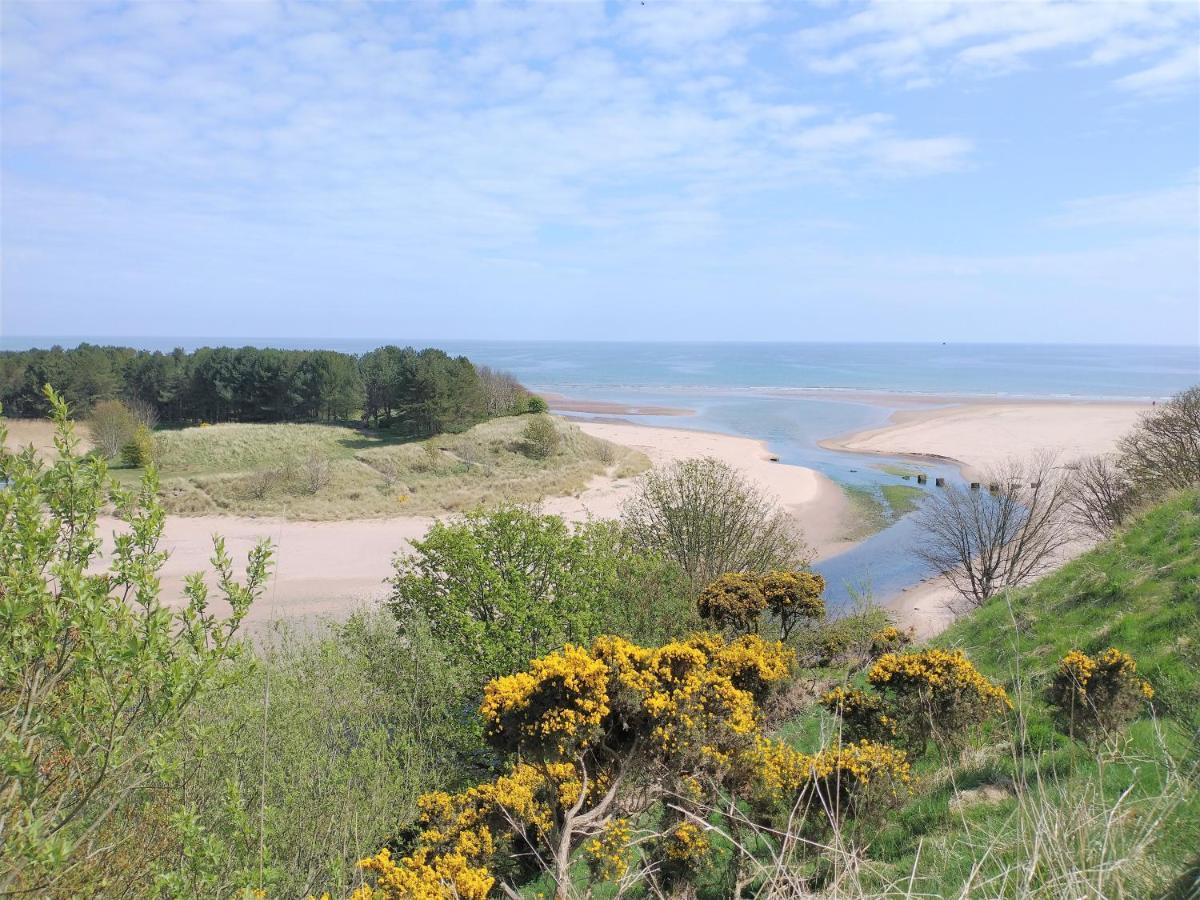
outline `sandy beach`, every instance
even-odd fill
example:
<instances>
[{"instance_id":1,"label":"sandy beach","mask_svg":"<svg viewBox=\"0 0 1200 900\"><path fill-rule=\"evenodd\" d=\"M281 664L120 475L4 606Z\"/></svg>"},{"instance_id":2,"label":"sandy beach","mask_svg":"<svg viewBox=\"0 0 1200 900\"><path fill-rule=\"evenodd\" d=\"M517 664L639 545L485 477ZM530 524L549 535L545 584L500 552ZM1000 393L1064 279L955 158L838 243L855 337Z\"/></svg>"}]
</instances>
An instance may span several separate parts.
<instances>
[{"instance_id":1,"label":"sandy beach","mask_svg":"<svg viewBox=\"0 0 1200 900\"><path fill-rule=\"evenodd\" d=\"M1008 402L971 402L932 409L906 409L894 413L888 425L820 442L827 448L869 454L947 460L959 463L967 477L979 477L989 468L1008 459L1047 449L1057 451L1062 462L1114 450L1119 437L1135 425L1140 415L1152 407L1146 403L1038 401Z\"/></svg>"},{"instance_id":2,"label":"sandy beach","mask_svg":"<svg viewBox=\"0 0 1200 900\"><path fill-rule=\"evenodd\" d=\"M272 578L261 602L254 607L247 622L252 628L279 618L304 619L319 616L341 616L360 604L377 602L385 596L395 554L408 549L411 541L424 535L434 520L428 516L317 522L227 516L171 517L166 520L162 548L171 553L161 572L164 597L182 598L185 575L209 569L213 534L222 534L237 566L243 565L248 551L259 539L270 539L276 548ZM824 557L848 546L839 539L849 506L839 486L811 469L771 462L766 444L755 440L703 432L622 424L580 422L585 432L644 451L656 466L695 456L714 456L729 463L797 518L813 551ZM546 498L541 509L575 522L618 517L622 504L634 489L634 480L597 476L585 490L574 496ZM102 519L101 532L106 535L122 526L117 519Z\"/></svg>"}]
</instances>

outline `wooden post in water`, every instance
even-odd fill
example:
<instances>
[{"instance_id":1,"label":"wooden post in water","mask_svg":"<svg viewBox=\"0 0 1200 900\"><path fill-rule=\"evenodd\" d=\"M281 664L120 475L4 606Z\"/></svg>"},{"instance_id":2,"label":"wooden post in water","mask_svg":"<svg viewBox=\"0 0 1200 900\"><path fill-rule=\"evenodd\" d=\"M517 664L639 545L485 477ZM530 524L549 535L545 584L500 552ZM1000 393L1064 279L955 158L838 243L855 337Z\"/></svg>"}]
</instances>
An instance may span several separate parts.
<instances>
[{"instance_id":1,"label":"wooden post in water","mask_svg":"<svg viewBox=\"0 0 1200 900\"><path fill-rule=\"evenodd\" d=\"M970 482L970 490L979 490L982 485L978 482Z\"/></svg>"},{"instance_id":2,"label":"wooden post in water","mask_svg":"<svg viewBox=\"0 0 1200 900\"><path fill-rule=\"evenodd\" d=\"M936 477L935 480L935 486L940 487L945 487L945 477Z\"/></svg>"},{"instance_id":3,"label":"wooden post in water","mask_svg":"<svg viewBox=\"0 0 1200 900\"><path fill-rule=\"evenodd\" d=\"M927 483L927 476L924 474L917 474L917 484L923 485Z\"/></svg>"}]
</instances>

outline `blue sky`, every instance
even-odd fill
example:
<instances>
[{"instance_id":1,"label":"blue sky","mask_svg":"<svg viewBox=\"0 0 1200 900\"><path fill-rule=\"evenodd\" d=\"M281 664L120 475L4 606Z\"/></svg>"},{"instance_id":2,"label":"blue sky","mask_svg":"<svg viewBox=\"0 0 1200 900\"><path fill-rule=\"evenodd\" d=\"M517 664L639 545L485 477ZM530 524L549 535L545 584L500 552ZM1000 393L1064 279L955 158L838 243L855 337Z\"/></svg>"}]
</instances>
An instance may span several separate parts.
<instances>
[{"instance_id":1,"label":"blue sky","mask_svg":"<svg viewBox=\"0 0 1200 900\"><path fill-rule=\"evenodd\" d=\"M1 325L4 334L289 336L293 337L866 340L981 340L1182 343L1200 342L1200 15L1195 3L780 3L540 3L534 4L22 3L3 1Z\"/></svg>"}]
</instances>

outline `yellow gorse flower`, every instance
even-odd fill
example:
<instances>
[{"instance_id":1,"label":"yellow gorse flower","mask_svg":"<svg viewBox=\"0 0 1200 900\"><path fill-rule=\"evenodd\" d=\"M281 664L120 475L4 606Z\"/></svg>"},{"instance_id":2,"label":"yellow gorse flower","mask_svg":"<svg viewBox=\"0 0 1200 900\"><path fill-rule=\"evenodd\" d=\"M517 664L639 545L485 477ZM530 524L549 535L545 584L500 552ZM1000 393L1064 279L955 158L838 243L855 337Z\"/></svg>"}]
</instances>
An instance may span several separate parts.
<instances>
[{"instance_id":1,"label":"yellow gorse flower","mask_svg":"<svg viewBox=\"0 0 1200 900\"><path fill-rule=\"evenodd\" d=\"M983 676L960 650L931 649L912 653L886 653L878 660L868 674L868 682L877 687L906 688L973 693L981 704L1012 709L1012 703L1004 688Z\"/></svg>"}]
</instances>

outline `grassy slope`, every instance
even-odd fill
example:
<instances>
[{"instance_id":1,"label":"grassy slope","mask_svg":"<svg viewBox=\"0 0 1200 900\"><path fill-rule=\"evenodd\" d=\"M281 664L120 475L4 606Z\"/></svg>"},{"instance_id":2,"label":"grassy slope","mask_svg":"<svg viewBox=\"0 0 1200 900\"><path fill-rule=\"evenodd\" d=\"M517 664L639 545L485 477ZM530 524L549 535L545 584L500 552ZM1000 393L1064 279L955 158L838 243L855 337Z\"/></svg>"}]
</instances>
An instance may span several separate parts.
<instances>
[{"instance_id":1,"label":"grassy slope","mask_svg":"<svg viewBox=\"0 0 1200 900\"><path fill-rule=\"evenodd\" d=\"M529 418L516 417L491 420L461 434L440 436L425 442L403 442L384 433L330 425L281 424L265 425L233 424L159 432L159 462L164 500L169 512L186 515L219 514L282 515L298 519L332 519L434 514L501 502L535 502L543 497L577 493L596 475L607 473L626 478L649 466L643 455L585 435L575 425L555 420L562 441L559 450L547 460L531 459L521 451L521 433ZM327 482L312 493L302 485L311 459L327 467Z\"/></svg>"},{"instance_id":2,"label":"grassy slope","mask_svg":"<svg viewBox=\"0 0 1200 900\"><path fill-rule=\"evenodd\" d=\"M998 599L958 623L937 640L937 645L962 648L985 674L1007 685L1022 714L1006 727L996 726L978 749L950 768L932 759L922 760L917 796L888 820L868 853L881 864L880 883L903 883L915 871L914 887L937 896L955 896L977 865L978 896L1017 895L1009 875L1030 868L1030 855L1039 842L1043 856L1037 879L1062 886L1067 876L1055 869L1055 838L1075 848L1077 869L1097 865L1104 854L1131 856L1125 868L1136 897L1172 888L1187 897L1180 873L1200 864L1200 797L1195 789L1197 730L1200 726L1200 496L1192 492L1158 507L1124 533L1029 588ZM1061 657L1072 648L1095 652L1114 645L1132 654L1156 689L1155 720L1146 717L1132 724L1126 740L1097 754L1056 734L1039 694Z\"/></svg>"}]
</instances>

